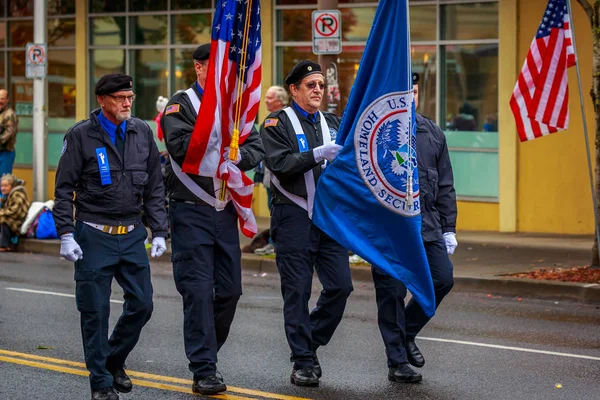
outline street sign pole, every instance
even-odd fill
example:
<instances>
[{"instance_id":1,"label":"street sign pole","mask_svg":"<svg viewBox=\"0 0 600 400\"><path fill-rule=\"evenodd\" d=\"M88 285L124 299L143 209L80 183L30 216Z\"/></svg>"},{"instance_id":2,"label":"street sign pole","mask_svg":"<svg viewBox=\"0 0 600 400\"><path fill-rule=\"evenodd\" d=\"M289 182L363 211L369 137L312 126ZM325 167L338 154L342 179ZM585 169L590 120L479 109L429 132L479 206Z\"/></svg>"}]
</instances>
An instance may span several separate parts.
<instances>
[{"instance_id":1,"label":"street sign pole","mask_svg":"<svg viewBox=\"0 0 600 400\"><path fill-rule=\"evenodd\" d=\"M318 57L318 61L324 74L327 80L326 72L332 65L336 65L337 59L337 55L333 54L319 54ZM338 0L318 0L318 10L338 10ZM324 111L330 110L330 106L328 100L327 91L324 96L324 99L321 105L321 109ZM340 17L339 25L341 25L341 19ZM341 28L340 30L340 39L341 37ZM338 114L340 114L340 110L338 110ZM331 106L333 107L333 103Z\"/></svg>"},{"instance_id":2,"label":"street sign pole","mask_svg":"<svg viewBox=\"0 0 600 400\"><path fill-rule=\"evenodd\" d=\"M35 77L33 84L33 179L33 196L34 200L43 202L47 200L47 175L48 169L47 146L47 81L44 64L44 72L42 77ZM34 42L37 44L46 44L47 38L46 24L47 4L47 0L35 0L34 5ZM36 54L31 56L35 59L35 57L45 57L41 60L47 64L47 54L38 54L36 49ZM28 53L26 56L31 57Z\"/></svg>"}]
</instances>

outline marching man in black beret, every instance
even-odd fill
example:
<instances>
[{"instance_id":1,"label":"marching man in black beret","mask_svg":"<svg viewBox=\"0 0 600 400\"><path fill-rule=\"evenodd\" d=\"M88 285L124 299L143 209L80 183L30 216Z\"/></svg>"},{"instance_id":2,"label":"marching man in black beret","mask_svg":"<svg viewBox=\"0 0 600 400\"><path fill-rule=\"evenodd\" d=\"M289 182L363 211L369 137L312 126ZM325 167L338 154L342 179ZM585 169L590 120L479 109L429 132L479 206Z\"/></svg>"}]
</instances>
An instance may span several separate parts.
<instances>
[{"instance_id":1,"label":"marching man in black beret","mask_svg":"<svg viewBox=\"0 0 600 400\"><path fill-rule=\"evenodd\" d=\"M417 113L417 152L422 222L422 236L435 292L436 309L451 290L454 284L452 263L449 257L457 247L456 230L457 209L452 167L445 135L435 123L422 115ZM416 344L416 337L421 330L430 320L413 297L405 307L404 301L407 291L406 286L399 280L373 269L373 280L375 285L379 327L385 347L388 367L388 379L395 382L410 383L422 381L422 375L410 367L422 368L425 363L425 358ZM412 73L415 105L418 109L419 102L419 73Z\"/></svg>"},{"instance_id":2,"label":"marching man in black beret","mask_svg":"<svg viewBox=\"0 0 600 400\"><path fill-rule=\"evenodd\" d=\"M241 253L237 214L231 200L224 205L217 205L219 186L215 187L214 178L184 173L181 169L187 153L204 93L210 57L210 44L202 44L192 54L197 80L185 91L174 95L166 106L161 122L169 157L165 170L169 203L169 215L171 223L171 238L174 281L183 301L184 321L184 347L193 377L192 392L204 395L216 394L227 390L223 376L217 369L218 353L227 340L242 291L241 264ZM254 128L240 146L237 167L243 171L251 170L262 160L264 153L258 132Z\"/></svg>"},{"instance_id":3,"label":"marching man in black beret","mask_svg":"<svg viewBox=\"0 0 600 400\"><path fill-rule=\"evenodd\" d=\"M97 83L95 93L101 108L92 112L89 119L76 123L65 135L62 153L56 173L54 216L58 235L61 239L60 255L75 263L76 303L81 315L81 327L86 365L89 372L93 400L119 400L116 391L126 393L132 390L132 384L124 369L126 358L138 341L142 328L150 318L153 308L149 262L144 243L147 233L141 218L143 208L153 237L151 255L158 258L166 249L167 222L165 209L164 188L158 149L151 128L140 119L131 117L131 109L135 96L131 77L123 74L110 74L102 77ZM123 289L125 302L122 313L109 340L108 335L111 288L113 277Z\"/></svg>"},{"instance_id":4,"label":"marching man in black beret","mask_svg":"<svg viewBox=\"0 0 600 400\"><path fill-rule=\"evenodd\" d=\"M316 352L319 346L324 346L329 342L342 317L348 297L353 289L350 273L348 251L312 223L312 211L316 185L326 163L334 160L342 147L334 143L341 120L336 115L319 111L324 94L324 77L319 64L308 60L302 60L292 68L285 81L289 87L293 100L292 105L269 115L261 127L261 134L266 154L266 166L272 172L271 181L272 198L271 235L275 245L277 267L280 274L284 306L284 319L286 336L292 353L293 367L290 381L297 386L318 386L322 371ZM323 288L315 309L309 313L308 304L310 298L313 273L315 268Z\"/></svg>"}]
</instances>

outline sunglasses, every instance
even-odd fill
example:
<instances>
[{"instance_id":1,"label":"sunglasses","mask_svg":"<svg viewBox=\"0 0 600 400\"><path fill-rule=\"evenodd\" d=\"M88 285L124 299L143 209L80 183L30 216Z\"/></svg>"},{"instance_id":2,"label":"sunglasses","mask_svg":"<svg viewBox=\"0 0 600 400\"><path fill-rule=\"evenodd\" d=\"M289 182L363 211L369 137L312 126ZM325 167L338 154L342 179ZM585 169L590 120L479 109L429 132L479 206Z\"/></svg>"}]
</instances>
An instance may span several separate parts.
<instances>
[{"instance_id":1,"label":"sunglasses","mask_svg":"<svg viewBox=\"0 0 600 400\"><path fill-rule=\"evenodd\" d=\"M305 86L311 90L314 90L318 85L321 90L322 90L325 88L325 84L321 82L308 82L310 83L305 83Z\"/></svg>"}]
</instances>

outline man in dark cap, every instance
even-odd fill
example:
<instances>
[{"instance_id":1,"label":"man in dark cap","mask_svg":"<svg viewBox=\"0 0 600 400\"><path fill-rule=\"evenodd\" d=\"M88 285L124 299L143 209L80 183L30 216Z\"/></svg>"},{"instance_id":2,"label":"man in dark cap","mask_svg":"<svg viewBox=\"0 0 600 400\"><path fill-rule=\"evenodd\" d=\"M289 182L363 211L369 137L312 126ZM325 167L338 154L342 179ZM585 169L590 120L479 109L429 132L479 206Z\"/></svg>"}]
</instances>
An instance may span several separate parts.
<instances>
[{"instance_id":1,"label":"man in dark cap","mask_svg":"<svg viewBox=\"0 0 600 400\"><path fill-rule=\"evenodd\" d=\"M192 388L193 392L208 395L226 391L222 375L217 372L217 353L227 339L239 299L242 293L241 278L241 251L237 224L238 217L233 204L229 202L219 212L215 195L221 188L215 187L213 178L183 173L181 169L189 146L204 91L209 61L210 45L206 44L198 47L193 53L194 63L197 79L186 91L174 95L167 105L161 122L170 159L166 167L166 178L169 201L173 270L175 284L183 299L184 317L184 344L194 382ZM245 171L253 168L262 160L264 153L258 132L254 129L241 146L237 165L240 170Z\"/></svg>"},{"instance_id":2,"label":"man in dark cap","mask_svg":"<svg viewBox=\"0 0 600 400\"><path fill-rule=\"evenodd\" d=\"M120 398L115 391L126 393L132 390L132 384L124 369L126 358L138 341L142 328L150 318L153 307L149 262L144 243L148 235L141 218L143 208L153 237L151 255L158 258L166 249L167 222L165 209L164 187L160 165L159 152L151 129L144 121L130 116L134 98L132 77L122 74L110 74L102 77L96 85L95 93L101 108L93 111L89 119L79 122L69 129L64 138L62 153L56 173L54 217L58 234L61 239L60 255L75 263L76 303L81 315L81 327L86 365L90 373L92 399L113 400ZM113 276L123 289L125 302L122 313L109 340L107 334L109 319L111 288Z\"/></svg>"},{"instance_id":3,"label":"man in dark cap","mask_svg":"<svg viewBox=\"0 0 600 400\"><path fill-rule=\"evenodd\" d=\"M348 297L353 289L349 267L348 251L312 223L313 202L318 179L327 163L333 161L342 147L334 143L341 120L336 115L319 111L325 91L324 77L319 64L305 59L294 66L287 76L285 82L289 87L293 101L290 106L270 114L260 128L266 155L266 166L271 172L272 206L271 235L275 245L277 267L280 274L284 307L284 319L286 336L292 353L293 368L290 381L297 386L318 386L322 371L315 351L329 342L342 317ZM323 288L315 309L309 313L308 304L310 298L313 273L315 268Z\"/></svg>"},{"instance_id":4,"label":"man in dark cap","mask_svg":"<svg viewBox=\"0 0 600 400\"><path fill-rule=\"evenodd\" d=\"M449 257L456 248L455 230L457 214L456 198L453 183L453 174L445 135L435 123L422 115L417 113L417 157L418 161L422 224L422 236L434 286L436 302L436 308L453 287L453 267ZM409 366L421 368L426 361L414 341L417 335L430 320L413 297L405 307L404 300L407 290L402 282L378 271L373 268L373 278L375 285L378 310L378 324L385 345L389 370L388 377L391 381L408 383L422 381L422 375ZM413 84L415 96L415 106L418 107L418 89L419 73L413 73Z\"/></svg>"}]
</instances>

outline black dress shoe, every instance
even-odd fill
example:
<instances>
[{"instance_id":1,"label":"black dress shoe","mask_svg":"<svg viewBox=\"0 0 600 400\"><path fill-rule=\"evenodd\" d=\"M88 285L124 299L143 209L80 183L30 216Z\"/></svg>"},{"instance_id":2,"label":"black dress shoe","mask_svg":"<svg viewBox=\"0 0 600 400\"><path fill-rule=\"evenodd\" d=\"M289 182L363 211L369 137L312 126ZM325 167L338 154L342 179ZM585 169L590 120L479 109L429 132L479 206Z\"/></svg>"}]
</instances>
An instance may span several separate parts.
<instances>
[{"instance_id":1,"label":"black dress shoe","mask_svg":"<svg viewBox=\"0 0 600 400\"><path fill-rule=\"evenodd\" d=\"M291 383L298 386L304 386L315 387L319 385L319 377L316 375L313 367L306 367L301 369L296 370L296 369L293 370L290 379Z\"/></svg>"},{"instance_id":2,"label":"black dress shoe","mask_svg":"<svg viewBox=\"0 0 600 400\"><path fill-rule=\"evenodd\" d=\"M313 349L313 355L314 371L317 377L320 378L322 377L322 371L320 363L316 353L316 349ZM295 360L293 354L290 354L290 362L294 362Z\"/></svg>"},{"instance_id":3,"label":"black dress shoe","mask_svg":"<svg viewBox=\"0 0 600 400\"><path fill-rule=\"evenodd\" d=\"M422 381L422 375L411 368L408 363L403 363L389 369L388 378L391 381L398 382L411 383L418 382Z\"/></svg>"},{"instance_id":4,"label":"black dress shoe","mask_svg":"<svg viewBox=\"0 0 600 400\"><path fill-rule=\"evenodd\" d=\"M406 348L407 356L409 363L415 367L420 368L424 366L425 360L422 354L418 348L414 340L406 341Z\"/></svg>"},{"instance_id":5,"label":"black dress shoe","mask_svg":"<svg viewBox=\"0 0 600 400\"><path fill-rule=\"evenodd\" d=\"M222 379L222 377L218 377L216 374L212 374L196 381L195 379L192 387L192 391L199 394L206 395L210 395L226 391L227 388Z\"/></svg>"},{"instance_id":6,"label":"black dress shoe","mask_svg":"<svg viewBox=\"0 0 600 400\"><path fill-rule=\"evenodd\" d=\"M315 374L318 378L321 378L322 376L322 370L317 356L316 351L313 351L313 359L314 365L313 370Z\"/></svg>"},{"instance_id":7,"label":"black dress shoe","mask_svg":"<svg viewBox=\"0 0 600 400\"><path fill-rule=\"evenodd\" d=\"M131 392L132 388L132 384L131 380L123 368L119 368L115 372L111 372L113 376L113 386L116 391L122 393L127 393Z\"/></svg>"},{"instance_id":8,"label":"black dress shoe","mask_svg":"<svg viewBox=\"0 0 600 400\"><path fill-rule=\"evenodd\" d=\"M118 394L114 391L112 387L107 387L92 391L92 395L91 399L94 400L119 400L119 398Z\"/></svg>"}]
</instances>

